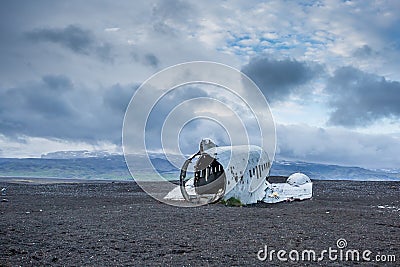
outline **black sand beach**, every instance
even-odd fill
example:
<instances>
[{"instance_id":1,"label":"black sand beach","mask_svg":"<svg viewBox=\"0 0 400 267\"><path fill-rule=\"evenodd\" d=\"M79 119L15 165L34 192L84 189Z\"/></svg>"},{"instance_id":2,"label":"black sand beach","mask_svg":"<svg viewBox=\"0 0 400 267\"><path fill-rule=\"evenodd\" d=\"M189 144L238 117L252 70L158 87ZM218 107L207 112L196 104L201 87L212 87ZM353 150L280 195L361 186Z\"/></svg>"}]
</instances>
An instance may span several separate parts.
<instances>
[{"instance_id":1,"label":"black sand beach","mask_svg":"<svg viewBox=\"0 0 400 267\"><path fill-rule=\"evenodd\" d=\"M297 202L273 204L258 204L245 207L229 207L219 204L190 208L179 208L160 203L148 196L133 182L117 183L76 183L62 184L8 183L0 180L0 188L7 187L7 191L0 204L0 266L9 266L180 266L284 266L288 265L315 266L351 266L356 264L364 266L396 266L394 262L375 262L375 255L396 255L397 265L400 260L400 182L314 181L314 196L312 200ZM305 261L293 262L284 262L277 260L276 253L272 261L259 261L256 253L267 244L269 249L291 251L314 250L319 252L330 247L337 249L336 242L340 237L347 240L347 249L370 250L372 262L362 262L330 261L327 256L320 262Z\"/></svg>"}]
</instances>

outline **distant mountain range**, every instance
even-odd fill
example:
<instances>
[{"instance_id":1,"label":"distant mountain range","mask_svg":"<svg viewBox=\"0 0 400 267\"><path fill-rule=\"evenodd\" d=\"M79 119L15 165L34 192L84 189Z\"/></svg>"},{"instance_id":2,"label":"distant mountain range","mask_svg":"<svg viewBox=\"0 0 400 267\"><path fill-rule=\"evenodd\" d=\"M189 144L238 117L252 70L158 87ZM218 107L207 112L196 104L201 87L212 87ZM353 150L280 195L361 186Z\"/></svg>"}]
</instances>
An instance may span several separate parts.
<instances>
[{"instance_id":1,"label":"distant mountain range","mask_svg":"<svg viewBox=\"0 0 400 267\"><path fill-rule=\"evenodd\" d=\"M132 179L125 162L125 158L121 155L113 155L103 151L94 153L87 151L63 151L44 155L40 158L14 159L16 158L0 158L0 177L12 177L67 178L92 179L123 180L130 180ZM313 163L285 161L274 161L271 171L271 175L287 176L295 172L302 172L308 175L313 179L318 180L331 180L390 181L400 181L400 170L371 170L358 167L346 167L342 166ZM159 173L168 173L171 179L179 179L179 169L170 163L163 155L157 154L150 154L150 160ZM147 161L146 156L142 155L131 155L133 163L135 161L135 170L145 174L151 171L145 161Z\"/></svg>"},{"instance_id":2,"label":"distant mountain range","mask_svg":"<svg viewBox=\"0 0 400 267\"><path fill-rule=\"evenodd\" d=\"M113 154L107 151L103 150L95 151L82 150L79 150L75 151L61 151L51 152L46 154L42 154L41 157L43 159L64 159L85 158L92 158L97 157L99 158L104 157L108 157L113 155L117 155L118 154Z\"/></svg>"},{"instance_id":3,"label":"distant mountain range","mask_svg":"<svg viewBox=\"0 0 400 267\"><path fill-rule=\"evenodd\" d=\"M359 167L349 167L343 166L322 164L316 163L297 162L285 161L274 161L271 171L271 175L278 175L287 176L295 172L301 172L307 174L311 179L324 180L349 180L372 181L378 181L382 180L387 181L389 180L400 181L400 170L377 170L379 169L371 170Z\"/></svg>"}]
</instances>

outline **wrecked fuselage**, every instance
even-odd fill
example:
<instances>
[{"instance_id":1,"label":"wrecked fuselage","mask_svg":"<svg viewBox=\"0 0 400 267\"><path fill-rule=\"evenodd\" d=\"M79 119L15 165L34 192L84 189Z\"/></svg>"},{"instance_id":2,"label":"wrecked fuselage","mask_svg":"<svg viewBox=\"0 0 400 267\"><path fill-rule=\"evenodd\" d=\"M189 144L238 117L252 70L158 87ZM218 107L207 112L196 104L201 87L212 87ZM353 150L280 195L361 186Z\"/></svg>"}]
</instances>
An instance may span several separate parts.
<instances>
[{"instance_id":1,"label":"wrecked fuselage","mask_svg":"<svg viewBox=\"0 0 400 267\"><path fill-rule=\"evenodd\" d=\"M286 182L280 183L270 183L268 179L271 167L271 162L266 152L261 148L257 146L226 146L218 147L211 141L207 139L201 141L199 152L193 155L186 160L182 167L180 177L180 186L168 193L165 199L182 201L188 201L201 204L206 203L213 203L222 199L227 200L231 198L239 199L242 204L249 204L261 201L269 203L275 203L288 200L304 199L311 198L312 194L312 182L305 174L296 174L289 177Z\"/></svg>"}]
</instances>

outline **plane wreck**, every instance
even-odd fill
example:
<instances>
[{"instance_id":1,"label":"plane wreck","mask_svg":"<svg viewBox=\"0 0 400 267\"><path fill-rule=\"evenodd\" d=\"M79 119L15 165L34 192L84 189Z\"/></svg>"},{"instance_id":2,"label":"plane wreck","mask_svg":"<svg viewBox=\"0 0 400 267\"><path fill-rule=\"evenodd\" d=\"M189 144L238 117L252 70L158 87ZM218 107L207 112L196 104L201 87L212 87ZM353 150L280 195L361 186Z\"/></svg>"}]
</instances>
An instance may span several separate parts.
<instances>
[{"instance_id":1,"label":"plane wreck","mask_svg":"<svg viewBox=\"0 0 400 267\"><path fill-rule=\"evenodd\" d=\"M180 178L180 185L175 188L164 197L166 200L187 201L200 204L213 203L223 200L234 198L238 200L243 204L250 204L259 202L274 203L285 201L310 199L312 196L312 183L309 177L301 173L295 173L290 176L283 182L270 182L269 177L272 162L265 151L261 147L252 145L236 146L216 146L210 139L203 139L200 144L200 150L185 161L181 169Z\"/></svg>"}]
</instances>

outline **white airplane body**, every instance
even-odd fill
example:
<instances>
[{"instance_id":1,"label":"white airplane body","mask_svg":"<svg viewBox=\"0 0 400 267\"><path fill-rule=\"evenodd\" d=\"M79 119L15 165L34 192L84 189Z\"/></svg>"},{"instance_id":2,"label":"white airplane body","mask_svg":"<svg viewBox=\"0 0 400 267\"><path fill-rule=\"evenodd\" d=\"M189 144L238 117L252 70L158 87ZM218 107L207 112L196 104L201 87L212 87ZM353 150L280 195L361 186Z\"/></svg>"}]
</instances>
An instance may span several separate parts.
<instances>
[{"instance_id":1,"label":"white airplane body","mask_svg":"<svg viewBox=\"0 0 400 267\"><path fill-rule=\"evenodd\" d=\"M252 145L248 146L224 146L218 147L209 139L201 140L200 147L200 151L186 160L181 169L180 181L180 185L168 193L165 199L181 201L188 201L201 204L217 202L222 199L227 200L234 198L238 200L243 204L250 204L259 202L274 203L291 200L300 200L307 199L312 197L312 183L308 176L298 173L292 175L283 183L270 183L268 180L272 163L266 152L260 147ZM194 177L186 178L189 166L197 158L193 168Z\"/></svg>"}]
</instances>

